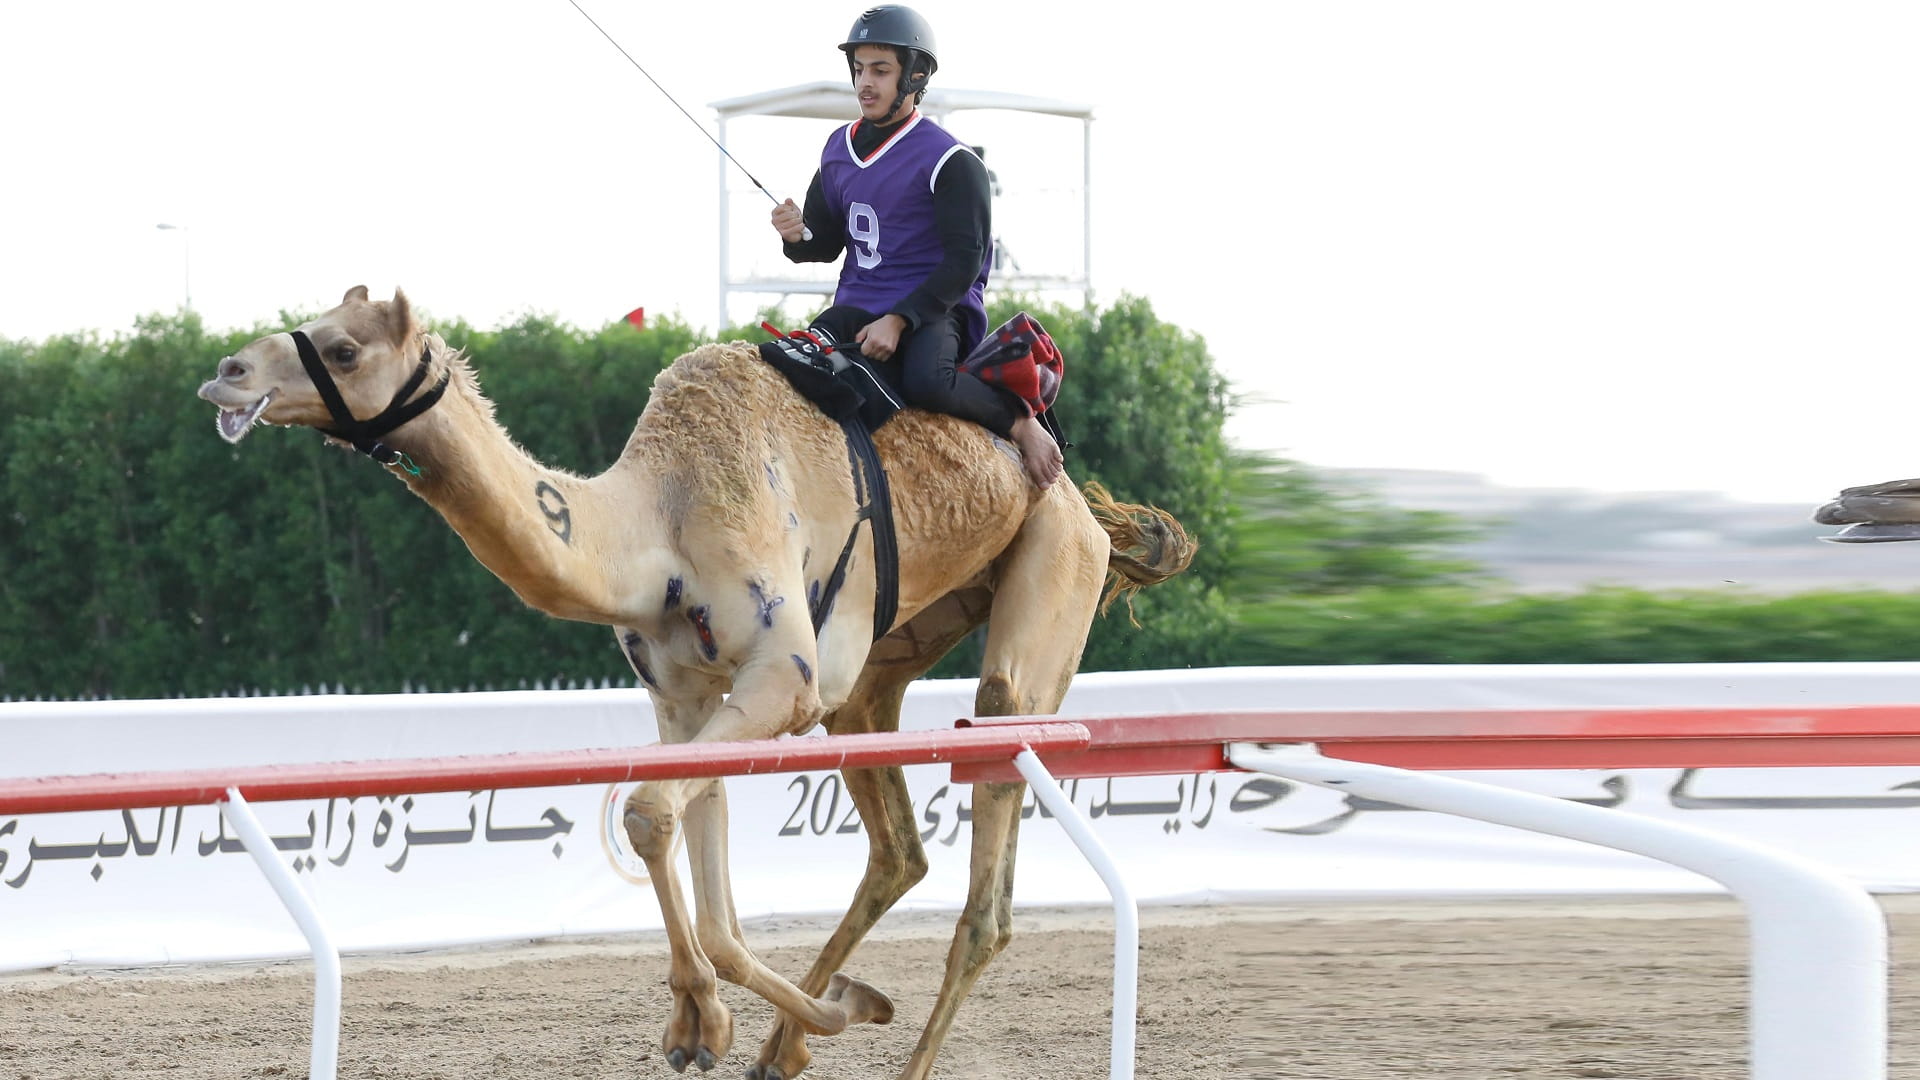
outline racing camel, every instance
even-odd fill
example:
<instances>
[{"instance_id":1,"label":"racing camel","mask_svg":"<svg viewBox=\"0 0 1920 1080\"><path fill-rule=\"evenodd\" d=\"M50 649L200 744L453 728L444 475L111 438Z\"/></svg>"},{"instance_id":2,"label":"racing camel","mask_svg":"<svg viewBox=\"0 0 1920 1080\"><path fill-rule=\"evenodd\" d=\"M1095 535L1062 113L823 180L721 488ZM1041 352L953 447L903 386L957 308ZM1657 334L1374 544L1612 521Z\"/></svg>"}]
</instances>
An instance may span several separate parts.
<instances>
[{"instance_id":1,"label":"racing camel","mask_svg":"<svg viewBox=\"0 0 1920 1080\"><path fill-rule=\"evenodd\" d=\"M298 330L262 336L223 361L198 394L218 407L219 434L236 443L258 422L313 427L374 457L443 516L477 558L529 605L555 617L608 625L654 703L665 742L769 739L823 725L832 733L895 730L905 688L976 627L987 624L977 715L1053 714L1075 672L1105 581L1107 602L1184 570L1195 545L1163 510L1114 502L1098 485L1034 487L1014 447L959 419L907 409L873 435L891 483L898 552L897 614L874 638L880 576L844 434L745 343L703 345L663 370L619 459L598 477L579 476L535 462L498 422L465 357L418 323L403 292L374 302L363 285ZM644 782L624 804L624 828L652 878L671 947L671 1012L661 1046L671 1067L708 1069L731 1049L732 1017L716 993L716 976L744 986L777 1007L777 1021L747 1075L754 1080L793 1080L811 1060L805 1037L892 1018L893 1004L880 990L839 970L866 932L927 870L902 769L848 770L844 779L870 838L869 864L848 911L798 985L765 966L746 946L730 896L724 786L711 778ZM1011 935L1011 883L1023 784L981 784L973 792L970 884L937 998L902 1080L927 1078L962 999ZM694 907L691 913L671 865L680 829L689 852Z\"/></svg>"},{"instance_id":2,"label":"racing camel","mask_svg":"<svg viewBox=\"0 0 1920 1080\"><path fill-rule=\"evenodd\" d=\"M1820 539L1843 543L1876 543L1920 540L1920 479L1904 479L1846 488L1815 512L1814 519L1817 523L1845 525L1838 533Z\"/></svg>"}]
</instances>

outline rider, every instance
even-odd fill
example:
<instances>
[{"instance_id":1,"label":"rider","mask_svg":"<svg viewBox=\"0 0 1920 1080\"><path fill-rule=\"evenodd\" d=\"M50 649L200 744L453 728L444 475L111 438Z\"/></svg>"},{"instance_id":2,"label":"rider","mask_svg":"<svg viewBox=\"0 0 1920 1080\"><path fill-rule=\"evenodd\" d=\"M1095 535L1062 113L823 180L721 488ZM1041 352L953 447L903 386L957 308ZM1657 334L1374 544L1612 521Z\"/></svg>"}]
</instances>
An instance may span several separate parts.
<instances>
[{"instance_id":1,"label":"rider","mask_svg":"<svg viewBox=\"0 0 1920 1080\"><path fill-rule=\"evenodd\" d=\"M983 295L988 276L991 241L989 183L985 166L969 148L920 114L917 107L937 66L932 28L922 16L903 5L884 5L862 12L840 48L845 53L861 116L829 137L801 209L790 198L772 211L772 222L793 262L831 262L845 254L833 305L813 325L837 341L852 337L867 357L882 361L897 358L906 403L977 422L1019 446L1030 480L1044 490L1060 475L1063 457L1054 439L1019 399L982 381L957 366L987 331Z\"/></svg>"}]
</instances>

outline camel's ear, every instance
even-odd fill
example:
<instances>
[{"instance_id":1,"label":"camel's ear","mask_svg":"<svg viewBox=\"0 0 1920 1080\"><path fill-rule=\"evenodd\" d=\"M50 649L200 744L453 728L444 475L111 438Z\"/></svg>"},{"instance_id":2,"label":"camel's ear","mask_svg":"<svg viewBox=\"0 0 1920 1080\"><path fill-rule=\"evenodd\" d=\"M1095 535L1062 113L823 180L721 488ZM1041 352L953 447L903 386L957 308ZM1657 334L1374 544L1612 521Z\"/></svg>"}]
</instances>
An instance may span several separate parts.
<instances>
[{"instance_id":1,"label":"camel's ear","mask_svg":"<svg viewBox=\"0 0 1920 1080\"><path fill-rule=\"evenodd\" d=\"M390 337L394 342L404 345L409 339L412 320L410 304L402 289L396 287L392 298L388 305L387 318Z\"/></svg>"},{"instance_id":2,"label":"camel's ear","mask_svg":"<svg viewBox=\"0 0 1920 1080\"><path fill-rule=\"evenodd\" d=\"M355 301L364 302L368 300L368 291L366 286L358 285L349 289L342 297L342 304Z\"/></svg>"}]
</instances>

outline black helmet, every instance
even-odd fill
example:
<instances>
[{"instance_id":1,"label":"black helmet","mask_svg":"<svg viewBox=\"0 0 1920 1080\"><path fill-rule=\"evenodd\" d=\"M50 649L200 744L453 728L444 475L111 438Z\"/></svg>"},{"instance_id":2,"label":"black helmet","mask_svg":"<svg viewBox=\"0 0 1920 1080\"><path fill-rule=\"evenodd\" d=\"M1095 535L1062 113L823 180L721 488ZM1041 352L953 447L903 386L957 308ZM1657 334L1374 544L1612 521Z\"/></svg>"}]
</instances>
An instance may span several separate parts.
<instances>
[{"instance_id":1,"label":"black helmet","mask_svg":"<svg viewBox=\"0 0 1920 1080\"><path fill-rule=\"evenodd\" d=\"M912 9L902 5L889 4L867 9L857 19L840 48L850 56L859 45L893 45L925 56L925 73L930 75L937 70L936 46L933 31L928 21Z\"/></svg>"},{"instance_id":2,"label":"black helmet","mask_svg":"<svg viewBox=\"0 0 1920 1080\"><path fill-rule=\"evenodd\" d=\"M910 95L917 102L925 91L927 80L937 69L934 38L930 24L915 11L902 5L882 5L864 11L848 33L848 40L840 46L846 56L849 72L853 75L855 49L863 45L892 46L900 53L902 69L895 100L889 108L889 115L897 111Z\"/></svg>"}]
</instances>

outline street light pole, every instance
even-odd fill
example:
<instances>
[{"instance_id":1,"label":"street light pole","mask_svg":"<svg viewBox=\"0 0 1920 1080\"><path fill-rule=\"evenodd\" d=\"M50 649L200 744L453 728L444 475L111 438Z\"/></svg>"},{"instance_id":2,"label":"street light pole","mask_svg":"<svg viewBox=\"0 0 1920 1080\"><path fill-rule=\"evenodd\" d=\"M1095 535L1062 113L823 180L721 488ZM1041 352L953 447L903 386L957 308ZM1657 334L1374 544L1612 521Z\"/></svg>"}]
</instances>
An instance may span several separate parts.
<instances>
[{"instance_id":1,"label":"street light pole","mask_svg":"<svg viewBox=\"0 0 1920 1080\"><path fill-rule=\"evenodd\" d=\"M190 230L188 226L165 223L159 223L156 228L163 231L177 231L181 234L183 246L183 312L192 312L190 281Z\"/></svg>"}]
</instances>

